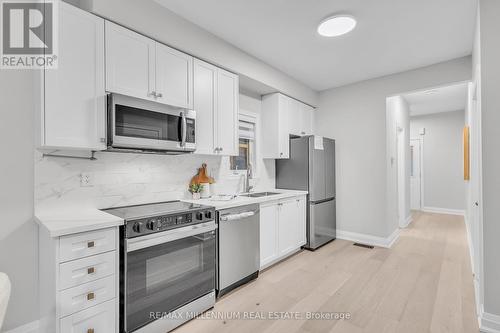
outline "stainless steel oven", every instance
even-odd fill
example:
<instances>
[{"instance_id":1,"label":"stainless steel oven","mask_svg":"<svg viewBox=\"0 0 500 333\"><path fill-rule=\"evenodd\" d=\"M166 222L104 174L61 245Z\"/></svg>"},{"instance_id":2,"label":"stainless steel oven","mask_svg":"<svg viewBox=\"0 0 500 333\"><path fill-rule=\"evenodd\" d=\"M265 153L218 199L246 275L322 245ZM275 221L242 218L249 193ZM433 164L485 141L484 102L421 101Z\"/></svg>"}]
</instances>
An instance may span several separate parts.
<instances>
[{"instance_id":1,"label":"stainless steel oven","mask_svg":"<svg viewBox=\"0 0 500 333\"><path fill-rule=\"evenodd\" d=\"M108 94L108 146L109 150L118 149L123 149L149 151L181 152L193 152L196 148L196 114L194 110L181 109L154 102L116 94Z\"/></svg>"},{"instance_id":2,"label":"stainless steel oven","mask_svg":"<svg viewBox=\"0 0 500 333\"><path fill-rule=\"evenodd\" d=\"M215 211L209 207L179 202L169 202L150 205L142 205L105 210L117 216L123 216L125 223L121 230L120 322L120 333L139 333L166 332L193 318L197 315L213 307L215 300L216 270L216 234L217 226L214 219Z\"/></svg>"}]
</instances>

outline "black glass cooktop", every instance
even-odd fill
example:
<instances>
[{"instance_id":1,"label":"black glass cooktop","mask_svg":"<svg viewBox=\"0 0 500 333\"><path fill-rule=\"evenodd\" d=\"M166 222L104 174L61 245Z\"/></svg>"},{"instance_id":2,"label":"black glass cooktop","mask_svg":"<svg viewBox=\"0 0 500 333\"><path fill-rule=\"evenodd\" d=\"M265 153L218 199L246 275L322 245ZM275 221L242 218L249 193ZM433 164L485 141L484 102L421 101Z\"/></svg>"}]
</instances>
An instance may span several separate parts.
<instances>
[{"instance_id":1,"label":"black glass cooktop","mask_svg":"<svg viewBox=\"0 0 500 333\"><path fill-rule=\"evenodd\" d=\"M168 202L164 202L148 204L129 206L106 209L102 210L115 216L128 220L143 218L154 216L166 215L180 213L186 213L197 210L204 209L209 209L212 207L197 204L178 201L172 201Z\"/></svg>"}]
</instances>

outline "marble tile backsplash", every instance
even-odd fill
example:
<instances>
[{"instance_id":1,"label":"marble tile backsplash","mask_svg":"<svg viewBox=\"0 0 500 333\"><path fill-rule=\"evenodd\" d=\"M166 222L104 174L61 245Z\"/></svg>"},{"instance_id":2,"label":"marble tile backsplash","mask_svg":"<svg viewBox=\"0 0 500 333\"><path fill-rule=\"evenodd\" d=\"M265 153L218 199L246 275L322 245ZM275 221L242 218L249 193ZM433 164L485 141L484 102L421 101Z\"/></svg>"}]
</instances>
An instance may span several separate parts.
<instances>
[{"instance_id":1,"label":"marble tile backsplash","mask_svg":"<svg viewBox=\"0 0 500 333\"><path fill-rule=\"evenodd\" d=\"M84 207L104 208L135 204L157 202L187 198L191 195L187 190L188 183L202 163L207 163L210 175L215 178L216 184L211 190L216 193L236 193L240 191L243 184L242 177L234 174L229 168L229 157L225 157L189 154L172 156L106 152L96 153L97 160L93 161L67 158L43 157L37 152L35 158L35 207L36 211L48 208L69 207L73 206ZM264 166L263 171L258 179L253 181L255 188L267 189L274 187L273 165L269 167ZM82 186L81 181L82 174L89 176L90 182L89 186Z\"/></svg>"}]
</instances>

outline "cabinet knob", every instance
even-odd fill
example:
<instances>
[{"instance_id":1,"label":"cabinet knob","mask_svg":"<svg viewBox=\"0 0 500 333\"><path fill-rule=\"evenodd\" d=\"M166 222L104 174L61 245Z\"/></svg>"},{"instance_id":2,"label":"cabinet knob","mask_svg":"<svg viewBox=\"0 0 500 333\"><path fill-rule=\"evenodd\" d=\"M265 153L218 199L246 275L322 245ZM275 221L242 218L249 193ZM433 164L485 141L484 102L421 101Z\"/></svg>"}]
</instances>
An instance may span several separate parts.
<instances>
[{"instance_id":1,"label":"cabinet knob","mask_svg":"<svg viewBox=\"0 0 500 333\"><path fill-rule=\"evenodd\" d=\"M87 300L89 301L95 299L95 294L92 292L91 292L87 294Z\"/></svg>"},{"instance_id":2,"label":"cabinet knob","mask_svg":"<svg viewBox=\"0 0 500 333\"><path fill-rule=\"evenodd\" d=\"M87 269L87 273L90 274L96 273L95 272L95 268L93 267L91 267Z\"/></svg>"},{"instance_id":3,"label":"cabinet knob","mask_svg":"<svg viewBox=\"0 0 500 333\"><path fill-rule=\"evenodd\" d=\"M156 97L156 92L154 91L152 91L147 95L151 96Z\"/></svg>"},{"instance_id":4,"label":"cabinet knob","mask_svg":"<svg viewBox=\"0 0 500 333\"><path fill-rule=\"evenodd\" d=\"M163 94L162 93L159 93L155 94L156 99L157 98L159 98L163 97Z\"/></svg>"},{"instance_id":5,"label":"cabinet knob","mask_svg":"<svg viewBox=\"0 0 500 333\"><path fill-rule=\"evenodd\" d=\"M89 241L88 243L87 241L87 246L88 248L92 248L95 247L95 242L93 241Z\"/></svg>"},{"instance_id":6,"label":"cabinet knob","mask_svg":"<svg viewBox=\"0 0 500 333\"><path fill-rule=\"evenodd\" d=\"M95 333L95 330L93 328L89 328L87 331L87 333Z\"/></svg>"},{"instance_id":7,"label":"cabinet knob","mask_svg":"<svg viewBox=\"0 0 500 333\"><path fill-rule=\"evenodd\" d=\"M303 135L307 134L303 131L300 133Z\"/></svg>"},{"instance_id":8,"label":"cabinet knob","mask_svg":"<svg viewBox=\"0 0 500 333\"><path fill-rule=\"evenodd\" d=\"M221 147L218 148L220 149L218 150L223 151L223 148Z\"/></svg>"},{"instance_id":9,"label":"cabinet knob","mask_svg":"<svg viewBox=\"0 0 500 333\"><path fill-rule=\"evenodd\" d=\"M104 138L100 138L100 142L103 143L107 142L106 141L106 139Z\"/></svg>"}]
</instances>

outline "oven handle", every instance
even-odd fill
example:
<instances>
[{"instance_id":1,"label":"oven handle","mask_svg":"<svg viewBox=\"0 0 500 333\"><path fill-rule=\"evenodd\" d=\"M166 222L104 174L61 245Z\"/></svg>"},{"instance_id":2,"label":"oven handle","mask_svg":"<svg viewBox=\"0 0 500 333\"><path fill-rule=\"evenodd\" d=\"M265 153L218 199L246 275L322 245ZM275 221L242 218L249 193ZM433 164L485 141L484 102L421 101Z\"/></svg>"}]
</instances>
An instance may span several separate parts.
<instances>
[{"instance_id":1,"label":"oven handle","mask_svg":"<svg viewBox=\"0 0 500 333\"><path fill-rule=\"evenodd\" d=\"M183 147L184 147L186 143L187 129L187 125L186 114L185 112L181 112L182 121L181 128L182 138L181 136L181 141L180 145Z\"/></svg>"},{"instance_id":2,"label":"oven handle","mask_svg":"<svg viewBox=\"0 0 500 333\"><path fill-rule=\"evenodd\" d=\"M208 223L199 224L162 232L134 238L126 240L127 253L169 242L192 236L193 236L208 232L213 231L218 228L214 221L212 221Z\"/></svg>"}]
</instances>

